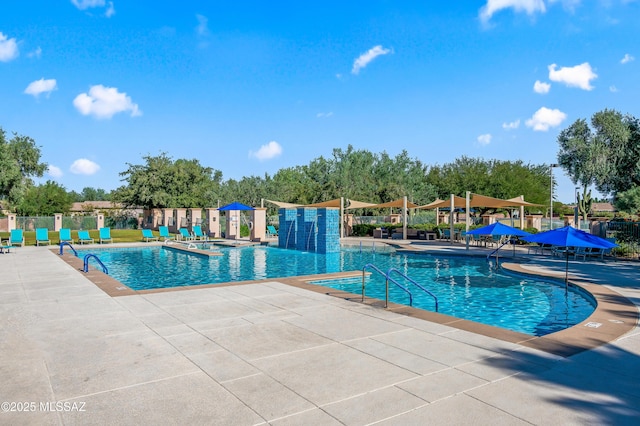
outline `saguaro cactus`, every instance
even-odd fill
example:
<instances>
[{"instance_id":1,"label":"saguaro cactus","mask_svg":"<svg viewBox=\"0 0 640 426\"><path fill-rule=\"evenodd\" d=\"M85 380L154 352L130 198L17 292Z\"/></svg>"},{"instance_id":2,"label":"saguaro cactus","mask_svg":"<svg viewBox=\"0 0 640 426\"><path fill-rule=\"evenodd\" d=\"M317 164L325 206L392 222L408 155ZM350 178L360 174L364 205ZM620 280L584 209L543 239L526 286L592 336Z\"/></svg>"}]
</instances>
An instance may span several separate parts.
<instances>
[{"instance_id":1,"label":"saguaro cactus","mask_svg":"<svg viewBox=\"0 0 640 426\"><path fill-rule=\"evenodd\" d=\"M591 189L587 192L585 188L581 197L579 193L577 196L578 200L578 212L582 217L585 222L586 222L588 218L588 214L591 209L593 201L591 195Z\"/></svg>"}]
</instances>

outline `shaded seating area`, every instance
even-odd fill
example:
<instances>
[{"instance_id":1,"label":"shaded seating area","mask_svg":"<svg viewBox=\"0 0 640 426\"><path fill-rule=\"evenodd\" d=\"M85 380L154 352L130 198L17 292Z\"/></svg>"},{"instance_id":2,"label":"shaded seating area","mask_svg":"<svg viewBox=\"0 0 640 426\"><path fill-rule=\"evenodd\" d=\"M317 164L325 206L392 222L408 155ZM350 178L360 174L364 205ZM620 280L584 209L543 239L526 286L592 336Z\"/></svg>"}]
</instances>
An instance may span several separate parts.
<instances>
[{"instance_id":1,"label":"shaded seating area","mask_svg":"<svg viewBox=\"0 0 640 426\"><path fill-rule=\"evenodd\" d=\"M78 242L81 244L90 243L94 244L94 239L90 237L89 231L85 230L79 230L78 233Z\"/></svg>"},{"instance_id":2,"label":"shaded seating area","mask_svg":"<svg viewBox=\"0 0 640 426\"><path fill-rule=\"evenodd\" d=\"M48 234L48 229L46 228L37 228L36 231L36 246L38 246L42 244L47 245L51 244L50 243L50 242Z\"/></svg>"}]
</instances>

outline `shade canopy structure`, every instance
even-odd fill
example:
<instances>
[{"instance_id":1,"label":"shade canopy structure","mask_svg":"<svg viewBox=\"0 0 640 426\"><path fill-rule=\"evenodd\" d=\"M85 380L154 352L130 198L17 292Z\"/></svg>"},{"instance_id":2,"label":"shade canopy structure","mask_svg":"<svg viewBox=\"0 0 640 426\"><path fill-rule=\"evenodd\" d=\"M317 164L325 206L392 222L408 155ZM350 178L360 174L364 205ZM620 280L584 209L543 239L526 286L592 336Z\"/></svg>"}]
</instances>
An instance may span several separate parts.
<instances>
[{"instance_id":1,"label":"shade canopy structure","mask_svg":"<svg viewBox=\"0 0 640 426\"><path fill-rule=\"evenodd\" d=\"M238 202L234 202L229 204L228 204L219 208L218 209L218 210L223 211L228 211L249 210L256 210L252 207Z\"/></svg>"},{"instance_id":2,"label":"shade canopy structure","mask_svg":"<svg viewBox=\"0 0 640 426\"><path fill-rule=\"evenodd\" d=\"M525 241L552 245L565 248L566 261L565 272L565 286L568 282L568 262L569 252L568 248L573 247L589 248L608 249L618 247L618 245L609 241L583 231L566 225L565 227L546 231L538 234L534 234L523 238Z\"/></svg>"},{"instance_id":3,"label":"shade canopy structure","mask_svg":"<svg viewBox=\"0 0 640 426\"><path fill-rule=\"evenodd\" d=\"M447 208L451 208L451 199L445 200L438 199L439 198L428 204L415 207L418 209L426 209ZM454 207L458 207L462 208L466 207L466 199L458 196L454 196Z\"/></svg>"},{"instance_id":4,"label":"shade canopy structure","mask_svg":"<svg viewBox=\"0 0 640 426\"><path fill-rule=\"evenodd\" d=\"M506 225L505 225L500 222L496 222L492 224L467 232L467 235L481 235L502 236L506 235L520 237L530 236L531 234L525 231Z\"/></svg>"}]
</instances>

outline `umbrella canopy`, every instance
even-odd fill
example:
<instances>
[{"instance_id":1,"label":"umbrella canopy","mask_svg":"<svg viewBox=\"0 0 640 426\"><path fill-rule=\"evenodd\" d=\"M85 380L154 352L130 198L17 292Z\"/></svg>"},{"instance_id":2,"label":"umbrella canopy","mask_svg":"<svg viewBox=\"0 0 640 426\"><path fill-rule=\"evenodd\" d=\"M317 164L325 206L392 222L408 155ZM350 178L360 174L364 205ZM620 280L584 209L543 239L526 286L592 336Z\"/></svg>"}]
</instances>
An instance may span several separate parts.
<instances>
[{"instance_id":1,"label":"umbrella canopy","mask_svg":"<svg viewBox=\"0 0 640 426\"><path fill-rule=\"evenodd\" d=\"M619 245L575 228L566 225L565 227L551 230L529 236L522 238L526 241L553 245L568 248L564 250L566 256L565 277L565 286L568 286L568 269L569 247L593 248L604 249L611 249Z\"/></svg>"},{"instance_id":2,"label":"umbrella canopy","mask_svg":"<svg viewBox=\"0 0 640 426\"><path fill-rule=\"evenodd\" d=\"M254 208L238 202L234 202L227 205L221 207L217 210L224 211L228 211L247 210L254 210Z\"/></svg>"},{"instance_id":3,"label":"umbrella canopy","mask_svg":"<svg viewBox=\"0 0 640 426\"><path fill-rule=\"evenodd\" d=\"M497 222L493 223L493 224L486 226L467 232L467 235L484 235L499 236L508 235L520 237L529 236L532 234L507 225Z\"/></svg>"},{"instance_id":4,"label":"umbrella canopy","mask_svg":"<svg viewBox=\"0 0 640 426\"><path fill-rule=\"evenodd\" d=\"M566 225L565 227L551 230L536 234L523 238L526 241L546 244L550 244L561 247L576 247L608 249L618 247L618 245L604 239L575 228Z\"/></svg>"}]
</instances>

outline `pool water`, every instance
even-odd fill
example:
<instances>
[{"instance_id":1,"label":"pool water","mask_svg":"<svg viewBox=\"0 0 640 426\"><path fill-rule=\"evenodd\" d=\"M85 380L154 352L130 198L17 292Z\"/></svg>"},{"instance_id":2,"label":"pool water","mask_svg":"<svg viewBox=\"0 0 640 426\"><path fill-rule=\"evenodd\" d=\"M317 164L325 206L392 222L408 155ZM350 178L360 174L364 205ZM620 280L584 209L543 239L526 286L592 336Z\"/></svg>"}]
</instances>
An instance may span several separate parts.
<instances>
[{"instance_id":1,"label":"pool water","mask_svg":"<svg viewBox=\"0 0 640 426\"><path fill-rule=\"evenodd\" d=\"M570 327L586 319L594 311L595 303L591 297L578 290L565 291L564 285L534 279L508 275L492 267L484 258L452 257L435 257L423 254L410 254L343 248L340 253L318 254L263 246L237 247L215 247L223 256L199 256L165 247L146 247L91 249L108 268L111 276L135 290L152 289L328 273L346 271L361 271L364 265L373 264L382 271L395 268L429 290L438 297L440 313L537 336L544 335ZM433 298L395 273L393 278L412 292L414 307L431 311L436 310ZM362 279L347 279L312 281L317 284L358 294L362 292ZM374 272L366 277L366 296L384 300L384 277ZM389 301L409 305L409 296L390 282ZM82 257L90 251L79 251L78 255Z\"/></svg>"}]
</instances>

